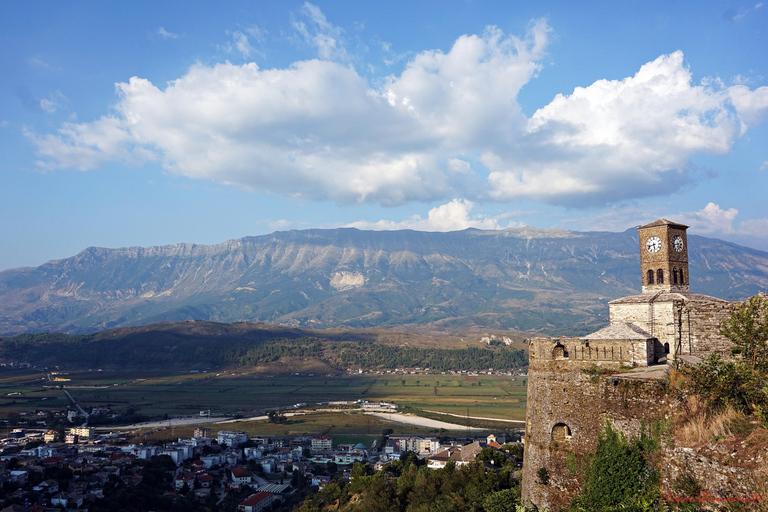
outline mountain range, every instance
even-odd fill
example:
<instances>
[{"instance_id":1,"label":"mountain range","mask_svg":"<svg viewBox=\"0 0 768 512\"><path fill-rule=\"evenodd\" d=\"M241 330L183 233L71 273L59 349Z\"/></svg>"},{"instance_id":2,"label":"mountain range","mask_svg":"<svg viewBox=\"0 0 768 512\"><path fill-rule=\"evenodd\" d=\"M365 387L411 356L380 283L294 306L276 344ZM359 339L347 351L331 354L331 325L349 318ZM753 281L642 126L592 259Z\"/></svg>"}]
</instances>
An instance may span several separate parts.
<instances>
[{"instance_id":1,"label":"mountain range","mask_svg":"<svg viewBox=\"0 0 768 512\"><path fill-rule=\"evenodd\" d=\"M308 328L361 328L418 325L446 331L481 328L564 334L586 333L607 324L607 300L640 292L639 247L636 229L619 232L583 232L525 227L490 231L471 229L453 232L363 231L353 228L298 230L232 240L216 245L181 244L153 247L105 248L89 247L73 257L0 272L0 335L40 332L86 333L109 328L189 320L224 322L253 321ZM768 253L707 237L689 235L690 290L730 300L740 300L768 288Z\"/></svg>"}]
</instances>

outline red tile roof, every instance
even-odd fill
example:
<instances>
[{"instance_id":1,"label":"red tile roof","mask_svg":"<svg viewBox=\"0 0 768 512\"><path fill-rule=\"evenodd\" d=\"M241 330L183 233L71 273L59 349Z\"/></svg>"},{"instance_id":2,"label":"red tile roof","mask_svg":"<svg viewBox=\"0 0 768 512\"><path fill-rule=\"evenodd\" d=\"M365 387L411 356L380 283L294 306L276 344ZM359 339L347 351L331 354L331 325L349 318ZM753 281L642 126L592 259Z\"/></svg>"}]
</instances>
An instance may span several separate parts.
<instances>
[{"instance_id":1,"label":"red tile roof","mask_svg":"<svg viewBox=\"0 0 768 512\"><path fill-rule=\"evenodd\" d=\"M251 475L247 468L241 467L236 467L232 469L232 473L235 478L244 478L252 476Z\"/></svg>"},{"instance_id":2,"label":"red tile roof","mask_svg":"<svg viewBox=\"0 0 768 512\"><path fill-rule=\"evenodd\" d=\"M246 499L238 505L240 506L251 506L255 505L260 502L269 497L273 493L263 492L258 492L246 498Z\"/></svg>"}]
</instances>

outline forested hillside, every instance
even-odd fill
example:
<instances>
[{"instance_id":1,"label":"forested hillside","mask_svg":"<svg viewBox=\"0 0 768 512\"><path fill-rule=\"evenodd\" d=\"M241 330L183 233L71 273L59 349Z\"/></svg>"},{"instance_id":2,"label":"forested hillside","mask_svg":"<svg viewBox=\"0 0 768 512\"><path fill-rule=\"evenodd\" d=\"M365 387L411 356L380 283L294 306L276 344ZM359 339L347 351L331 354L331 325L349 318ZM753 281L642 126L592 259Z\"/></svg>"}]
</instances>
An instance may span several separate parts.
<instances>
[{"instance_id":1,"label":"forested hillside","mask_svg":"<svg viewBox=\"0 0 768 512\"><path fill-rule=\"evenodd\" d=\"M281 361L303 360L320 362L339 371L350 368L387 369L420 367L438 370L478 370L519 368L528 363L525 351L505 346L489 346L476 342L477 346L457 348L418 347L383 344L372 333L349 331L345 332L301 330L256 324L215 324L208 322L187 322L180 324L161 324L144 328L127 328L86 335L46 334L26 334L0 339L0 363L29 363L39 366L61 366L69 368L88 368L197 369L210 369L224 367L258 367Z\"/></svg>"}]
</instances>

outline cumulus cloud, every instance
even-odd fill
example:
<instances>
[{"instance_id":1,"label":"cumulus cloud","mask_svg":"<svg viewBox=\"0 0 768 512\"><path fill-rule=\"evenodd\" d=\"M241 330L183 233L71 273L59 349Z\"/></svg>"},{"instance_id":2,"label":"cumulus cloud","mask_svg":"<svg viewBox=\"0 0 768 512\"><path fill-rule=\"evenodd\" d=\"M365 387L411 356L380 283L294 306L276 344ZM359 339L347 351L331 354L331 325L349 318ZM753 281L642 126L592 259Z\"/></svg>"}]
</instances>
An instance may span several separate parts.
<instances>
[{"instance_id":1,"label":"cumulus cloud","mask_svg":"<svg viewBox=\"0 0 768 512\"><path fill-rule=\"evenodd\" d=\"M768 114L768 86L760 87L752 91L744 85L736 85L728 88L728 94L731 102L744 125L744 132L747 127L756 125L764 121Z\"/></svg>"},{"instance_id":2,"label":"cumulus cloud","mask_svg":"<svg viewBox=\"0 0 768 512\"><path fill-rule=\"evenodd\" d=\"M71 167L86 170L117 159L134 164L157 160L169 173L230 184L287 197L396 205L412 201L440 201L457 196L504 201L522 197L572 205L603 204L627 198L672 193L696 174L689 158L698 153L728 153L736 139L767 116L768 88L752 90L742 84L727 88L717 82L694 84L680 52L662 56L640 67L636 75L620 80L600 80L569 95L560 95L529 118L523 114L516 96L540 71L552 29L542 20L533 22L522 39L490 26L482 35L461 35L448 52L433 50L412 54L402 73L371 82L350 66L343 30L330 23L319 8L307 2L293 25L298 34L316 48L319 58L295 62L286 68L262 69L256 63L195 65L183 76L161 87L137 76L117 85L118 100L112 114L92 122L65 124L56 134L30 134L46 168ZM233 44L244 57L253 52L245 32L233 34Z\"/></svg>"},{"instance_id":3,"label":"cumulus cloud","mask_svg":"<svg viewBox=\"0 0 768 512\"><path fill-rule=\"evenodd\" d=\"M740 212L735 208L723 209L717 204L710 202L702 209L694 212L689 212L681 214L681 218L690 223L692 230L701 234L714 235L731 235L735 233L734 221Z\"/></svg>"},{"instance_id":4,"label":"cumulus cloud","mask_svg":"<svg viewBox=\"0 0 768 512\"><path fill-rule=\"evenodd\" d=\"M723 154L730 150L734 142L744 131L743 123L754 123L765 117L765 87L752 91L742 85L725 88L716 83L708 85L693 85L690 70L684 65L682 52L675 52L643 65L634 76L620 80L600 80L585 88L578 88L569 96L559 95L549 104L535 112L527 124L524 142L527 150L509 154L487 154L484 159L491 170L489 180L493 185L493 196L501 200L524 196L546 200L555 196L562 202L604 201L604 196L609 193L613 199L671 193L691 179L690 157L698 153Z\"/></svg>"},{"instance_id":5,"label":"cumulus cloud","mask_svg":"<svg viewBox=\"0 0 768 512\"><path fill-rule=\"evenodd\" d=\"M385 220L380 220L376 222L358 221L350 224L345 227L355 227L360 229L379 230L390 230L411 229L421 231L438 231L442 232L462 230L469 228L486 229L493 230L516 226L517 224L510 222L503 226L499 222L499 218L493 218L480 215L471 216L470 212L474 207L474 203L464 199L453 199L452 202L430 209L426 219L419 215L415 215L408 219L400 222Z\"/></svg>"},{"instance_id":6,"label":"cumulus cloud","mask_svg":"<svg viewBox=\"0 0 768 512\"><path fill-rule=\"evenodd\" d=\"M735 208L724 209L718 204L710 202L703 209L692 212L684 212L675 217L691 226L691 231L697 234L725 238L759 249L768 250L768 218L749 219L737 222L739 211Z\"/></svg>"},{"instance_id":7,"label":"cumulus cloud","mask_svg":"<svg viewBox=\"0 0 768 512\"><path fill-rule=\"evenodd\" d=\"M329 198L342 202L377 202L391 206L413 200L430 201L450 195L455 188L463 188L473 172L467 159L458 157L506 133L508 125L526 121L514 99L519 90L539 68L536 59L543 52L548 26L539 22L524 41L490 28L483 36L461 36L448 53L433 51L420 53L400 76L389 77L381 88L374 88L351 67L329 60L299 61L285 69L260 69L256 63L197 65L162 89L137 76L116 85L119 97L114 113L95 122L65 125L54 135L32 136L48 167L92 168L110 160L138 157L143 154L161 162L168 171L193 178L208 179L295 197Z\"/></svg>"}]
</instances>

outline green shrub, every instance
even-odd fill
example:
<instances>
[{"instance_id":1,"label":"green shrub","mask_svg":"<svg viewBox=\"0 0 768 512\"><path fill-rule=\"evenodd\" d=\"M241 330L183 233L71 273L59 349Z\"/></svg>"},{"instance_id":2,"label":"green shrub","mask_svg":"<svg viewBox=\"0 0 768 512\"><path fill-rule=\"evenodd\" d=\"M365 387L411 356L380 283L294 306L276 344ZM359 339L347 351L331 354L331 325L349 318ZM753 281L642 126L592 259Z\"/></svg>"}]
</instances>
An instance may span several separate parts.
<instances>
[{"instance_id":1,"label":"green shrub","mask_svg":"<svg viewBox=\"0 0 768 512\"><path fill-rule=\"evenodd\" d=\"M549 484L549 477L547 469L545 467L541 467L537 472L537 477L540 484L545 486Z\"/></svg>"},{"instance_id":2,"label":"green shrub","mask_svg":"<svg viewBox=\"0 0 768 512\"><path fill-rule=\"evenodd\" d=\"M658 474L647 460L648 449L656 447L658 443L645 433L641 438L630 442L620 431L614 430L610 423L606 422L605 429L598 437L596 449L587 459L584 480L584 490L581 496L577 497L571 505L571 510L597 512L623 509L634 510L641 510L641 503L653 503L658 492Z\"/></svg>"}]
</instances>

